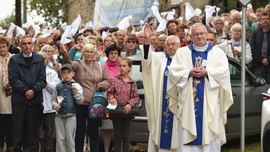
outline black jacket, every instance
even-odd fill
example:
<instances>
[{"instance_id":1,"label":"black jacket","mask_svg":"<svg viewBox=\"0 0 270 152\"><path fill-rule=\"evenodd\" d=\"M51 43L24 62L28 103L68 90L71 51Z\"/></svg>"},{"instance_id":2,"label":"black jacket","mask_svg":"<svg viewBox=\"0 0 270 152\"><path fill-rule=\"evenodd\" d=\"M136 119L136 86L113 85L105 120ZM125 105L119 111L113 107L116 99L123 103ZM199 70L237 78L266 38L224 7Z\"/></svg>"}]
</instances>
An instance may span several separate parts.
<instances>
[{"instance_id":1,"label":"black jacket","mask_svg":"<svg viewBox=\"0 0 270 152\"><path fill-rule=\"evenodd\" d=\"M263 39L263 32L261 27L259 27L253 31L251 35L249 43L251 47L253 62L254 60L254 67L261 67L263 65L262 62L263 58L264 58L261 54ZM270 31L268 31L267 34L267 59L269 63L270 61Z\"/></svg>"},{"instance_id":2,"label":"black jacket","mask_svg":"<svg viewBox=\"0 0 270 152\"><path fill-rule=\"evenodd\" d=\"M9 61L8 67L9 81L10 85L12 88L12 94L11 99L12 103L20 103L30 105L42 103L43 99L42 90L46 85L46 76L44 59L42 56L35 53L32 53L33 60L30 66L27 65L23 57L23 56L22 52L11 57ZM31 89L32 89L34 93L34 97L30 100L26 99L25 92Z\"/></svg>"}]
</instances>

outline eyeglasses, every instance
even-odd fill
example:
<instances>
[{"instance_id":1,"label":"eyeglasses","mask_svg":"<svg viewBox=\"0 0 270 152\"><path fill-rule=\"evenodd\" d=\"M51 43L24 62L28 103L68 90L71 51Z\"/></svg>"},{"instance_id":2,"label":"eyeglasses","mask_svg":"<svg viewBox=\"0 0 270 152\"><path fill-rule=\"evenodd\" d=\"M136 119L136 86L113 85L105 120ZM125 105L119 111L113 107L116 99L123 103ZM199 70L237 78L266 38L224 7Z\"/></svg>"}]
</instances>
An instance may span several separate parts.
<instances>
[{"instance_id":1,"label":"eyeglasses","mask_svg":"<svg viewBox=\"0 0 270 152\"><path fill-rule=\"evenodd\" d=\"M105 40L105 42L114 42L111 40Z\"/></svg>"},{"instance_id":2,"label":"eyeglasses","mask_svg":"<svg viewBox=\"0 0 270 152\"><path fill-rule=\"evenodd\" d=\"M192 35L197 37L202 36L203 36L207 33L203 32L205 33L200 33L192 34Z\"/></svg>"},{"instance_id":3,"label":"eyeglasses","mask_svg":"<svg viewBox=\"0 0 270 152\"><path fill-rule=\"evenodd\" d=\"M166 46L168 47L172 46L173 47L177 44L174 42L172 43L167 43Z\"/></svg>"},{"instance_id":4,"label":"eyeglasses","mask_svg":"<svg viewBox=\"0 0 270 152\"><path fill-rule=\"evenodd\" d=\"M143 36L139 36L140 39L145 39L145 37Z\"/></svg>"},{"instance_id":5,"label":"eyeglasses","mask_svg":"<svg viewBox=\"0 0 270 152\"><path fill-rule=\"evenodd\" d=\"M125 37L125 35L121 34L117 34L117 36L121 37Z\"/></svg>"},{"instance_id":6,"label":"eyeglasses","mask_svg":"<svg viewBox=\"0 0 270 152\"><path fill-rule=\"evenodd\" d=\"M129 41L126 43L130 43L135 44L137 42L133 41Z\"/></svg>"},{"instance_id":7,"label":"eyeglasses","mask_svg":"<svg viewBox=\"0 0 270 152\"><path fill-rule=\"evenodd\" d=\"M47 53L52 53L54 51L47 50L43 51Z\"/></svg>"},{"instance_id":8,"label":"eyeglasses","mask_svg":"<svg viewBox=\"0 0 270 152\"><path fill-rule=\"evenodd\" d=\"M95 54L97 52L91 51L86 51L83 53L88 54Z\"/></svg>"}]
</instances>

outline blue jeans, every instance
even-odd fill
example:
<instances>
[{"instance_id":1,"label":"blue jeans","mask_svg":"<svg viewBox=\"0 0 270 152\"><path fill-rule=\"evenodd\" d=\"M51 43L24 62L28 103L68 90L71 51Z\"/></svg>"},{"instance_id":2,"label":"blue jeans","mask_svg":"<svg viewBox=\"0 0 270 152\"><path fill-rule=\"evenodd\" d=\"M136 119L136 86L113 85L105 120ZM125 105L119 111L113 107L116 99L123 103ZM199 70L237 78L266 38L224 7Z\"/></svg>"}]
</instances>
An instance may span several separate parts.
<instances>
[{"instance_id":1,"label":"blue jeans","mask_svg":"<svg viewBox=\"0 0 270 152\"><path fill-rule=\"evenodd\" d=\"M260 77L265 79L267 84L270 84L270 66L260 66L262 67L258 67L254 68L254 72L255 76Z\"/></svg>"},{"instance_id":2,"label":"blue jeans","mask_svg":"<svg viewBox=\"0 0 270 152\"><path fill-rule=\"evenodd\" d=\"M83 152L84 139L86 131L86 119L87 121L87 131L90 138L90 151L93 152L99 152L99 132L99 128L101 125L101 120L97 119L89 119L87 115L88 115L88 106L82 105L76 105L77 111L76 117L77 119L77 124L75 142L75 151L78 152Z\"/></svg>"}]
</instances>

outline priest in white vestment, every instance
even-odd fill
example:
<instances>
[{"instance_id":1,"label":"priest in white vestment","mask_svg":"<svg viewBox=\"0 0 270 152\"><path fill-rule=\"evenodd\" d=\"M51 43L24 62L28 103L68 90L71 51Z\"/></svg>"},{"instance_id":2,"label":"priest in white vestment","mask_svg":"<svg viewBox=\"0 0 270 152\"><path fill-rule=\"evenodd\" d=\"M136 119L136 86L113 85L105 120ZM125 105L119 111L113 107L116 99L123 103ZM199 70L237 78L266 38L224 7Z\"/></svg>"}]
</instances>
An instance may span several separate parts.
<instances>
[{"instance_id":1,"label":"priest in white vestment","mask_svg":"<svg viewBox=\"0 0 270 152\"><path fill-rule=\"evenodd\" d=\"M216 47L213 47L207 40L207 31L205 26L200 23L195 23L191 28L190 36L192 43L188 46L178 49L169 68L168 87L167 93L170 97L169 108L175 115L179 122L179 133L178 152L219 152L221 145L225 144L226 142L225 124L227 123L227 111L233 103L232 93L231 89L229 68L228 61L224 51Z\"/></svg>"},{"instance_id":2,"label":"priest in white vestment","mask_svg":"<svg viewBox=\"0 0 270 152\"><path fill-rule=\"evenodd\" d=\"M169 66L176 51L180 46L180 39L176 36L169 36L165 42L165 46L166 52L153 52L149 43L150 41L150 37L152 32L147 24L144 29L146 37L144 47L143 45L144 50L142 52L142 69L143 81L145 93L145 102L148 121L149 136L148 149L149 152L177 152L178 140L178 122L176 118L172 112L168 109L169 103L169 99L166 94L167 88L168 66Z\"/></svg>"}]
</instances>

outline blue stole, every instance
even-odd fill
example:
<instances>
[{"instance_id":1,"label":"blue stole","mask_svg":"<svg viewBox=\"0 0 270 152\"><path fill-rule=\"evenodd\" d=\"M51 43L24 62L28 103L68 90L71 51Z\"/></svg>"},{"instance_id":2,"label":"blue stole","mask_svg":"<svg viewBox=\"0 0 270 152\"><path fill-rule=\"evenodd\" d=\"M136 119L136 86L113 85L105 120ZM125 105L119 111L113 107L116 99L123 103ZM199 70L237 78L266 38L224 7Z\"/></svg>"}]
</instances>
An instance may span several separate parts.
<instances>
[{"instance_id":1,"label":"blue stole","mask_svg":"<svg viewBox=\"0 0 270 152\"><path fill-rule=\"evenodd\" d=\"M174 116L172 112L170 111L168 107L169 105L169 98L166 94L167 90L168 69L168 67L171 63L172 59L171 58L166 51L165 54L167 59L167 63L166 67L164 71L163 88L162 108L161 128L160 144L160 148L169 149L171 149L172 132L173 120Z\"/></svg>"},{"instance_id":2,"label":"blue stole","mask_svg":"<svg viewBox=\"0 0 270 152\"><path fill-rule=\"evenodd\" d=\"M204 95L204 86L205 80L204 82L204 77L199 78L193 77L193 90L194 104L195 116L196 126L197 138L190 143L188 144L191 145L202 145L203 125L203 113ZM205 61L207 61L207 55L208 51L212 49L213 45L212 47L209 42L208 47L204 52L199 52L194 49L193 47L193 43L192 42L189 46L189 47L192 51L192 58L193 66L203 67L206 68L204 64L202 63Z\"/></svg>"}]
</instances>

